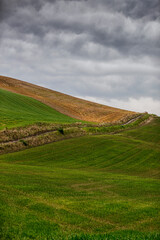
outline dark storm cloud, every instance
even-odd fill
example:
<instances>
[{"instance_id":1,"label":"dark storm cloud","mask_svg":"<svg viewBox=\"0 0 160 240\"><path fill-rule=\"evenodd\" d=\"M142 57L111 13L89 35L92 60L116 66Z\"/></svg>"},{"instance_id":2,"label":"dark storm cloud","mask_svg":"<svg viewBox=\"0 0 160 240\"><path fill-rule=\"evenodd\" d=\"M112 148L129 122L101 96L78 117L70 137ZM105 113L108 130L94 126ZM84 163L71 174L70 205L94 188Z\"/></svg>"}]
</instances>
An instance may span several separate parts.
<instances>
[{"instance_id":1,"label":"dark storm cloud","mask_svg":"<svg viewBox=\"0 0 160 240\"><path fill-rule=\"evenodd\" d=\"M1 74L8 75L39 84L67 93L84 97L100 99L118 99L122 102L127 99L132 98L132 103L136 103L133 99L142 99L144 103L144 98L153 99L159 99L160 86L159 79L160 74L159 67L159 60L160 48L159 44L160 34L159 7L159 0L147 0L143 1L133 0L71 0L59 0L55 1L51 0L0 0L0 50L3 57L0 61Z\"/></svg>"},{"instance_id":2,"label":"dark storm cloud","mask_svg":"<svg viewBox=\"0 0 160 240\"><path fill-rule=\"evenodd\" d=\"M8 21L6 20L11 27L22 34L29 33L33 34L41 38L49 31L66 32L70 32L79 35L83 33L88 33L88 40L105 46L112 46L122 52L136 54L147 51L149 55L152 54L151 50L157 52L155 49L158 44L158 36L146 40L146 36L153 33L149 31L152 26L148 26L145 30L143 21L138 23L134 22L135 20L128 19L121 13L129 13L131 8L135 18L141 8L142 15L141 13L142 18L147 8L154 9L152 18L157 11L157 1L152 1L152 5L147 1L144 2L149 5L147 6L138 1L121 1L120 5L118 1L99 1L98 3L93 1L78 1L80 4L84 2L84 6L81 6L82 13L77 16L77 12L74 13L75 4L72 4L68 10L70 12L64 12L67 0L65 1L65 5L61 4L61 8L55 7L56 11L54 11L54 3L59 1L21 1L15 0L8 4L8 1L3 1L4 9L3 13L6 13L6 17L8 16ZM132 31L128 28L135 27ZM98 12L95 11L99 5ZM106 10L104 11L104 6L106 6ZM113 14L109 12L112 9ZM117 11L115 15L114 8ZM71 3L75 3L75 1L71 1ZM134 4L138 7L133 7ZM5 14L1 15L5 17ZM155 23L149 23L153 25Z\"/></svg>"},{"instance_id":3,"label":"dark storm cloud","mask_svg":"<svg viewBox=\"0 0 160 240\"><path fill-rule=\"evenodd\" d=\"M159 17L159 15L160 5L159 0L153 0L155 1L147 0L142 1L136 0L124 0L120 1L116 0L103 0L103 5L110 8L110 9L118 12L122 12L124 15L129 16L133 18L149 18L154 20L155 19ZM101 0L100 3L101 5Z\"/></svg>"},{"instance_id":4,"label":"dark storm cloud","mask_svg":"<svg viewBox=\"0 0 160 240\"><path fill-rule=\"evenodd\" d=\"M159 0L152 0L154 1L148 0L143 1L135 0L100 0L101 1L93 0L65 0L63 1L68 3L71 2L83 2L85 3L92 8L95 9L99 8L102 9L106 8L108 10L115 12L120 12L124 14L125 16L129 16L133 18L148 18L154 20L160 17L159 13L160 11L160 4ZM60 1L62 2L63 0L35 0L5 0L1 0L0 3L0 18L4 18L8 17L15 12L17 8L24 8L31 7L38 11L46 4L49 3L53 4L56 2Z\"/></svg>"}]
</instances>

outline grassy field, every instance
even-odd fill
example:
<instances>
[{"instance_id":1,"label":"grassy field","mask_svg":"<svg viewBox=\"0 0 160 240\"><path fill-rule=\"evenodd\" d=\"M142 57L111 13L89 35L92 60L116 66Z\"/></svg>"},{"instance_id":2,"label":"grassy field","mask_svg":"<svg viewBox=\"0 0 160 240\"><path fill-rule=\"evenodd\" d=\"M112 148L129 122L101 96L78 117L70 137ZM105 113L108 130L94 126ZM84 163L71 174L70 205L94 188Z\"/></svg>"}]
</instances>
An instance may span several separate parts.
<instances>
[{"instance_id":1,"label":"grassy field","mask_svg":"<svg viewBox=\"0 0 160 240\"><path fill-rule=\"evenodd\" d=\"M24 126L29 124L33 124L37 122L41 122L60 123L71 123L80 121L72 118L60 113L48 106L32 98L28 97L8 91L0 89L0 129L3 129L7 127L11 127Z\"/></svg>"},{"instance_id":2,"label":"grassy field","mask_svg":"<svg viewBox=\"0 0 160 240\"><path fill-rule=\"evenodd\" d=\"M0 156L0 238L4 240L13 239L25 240L32 239L42 240L47 239L65 239L84 240L88 239L103 240L122 240L147 240L160 239L160 182L159 178L160 174L160 119L155 117L155 120L148 125L114 135L89 136L66 140L38 147L15 153Z\"/></svg>"}]
</instances>

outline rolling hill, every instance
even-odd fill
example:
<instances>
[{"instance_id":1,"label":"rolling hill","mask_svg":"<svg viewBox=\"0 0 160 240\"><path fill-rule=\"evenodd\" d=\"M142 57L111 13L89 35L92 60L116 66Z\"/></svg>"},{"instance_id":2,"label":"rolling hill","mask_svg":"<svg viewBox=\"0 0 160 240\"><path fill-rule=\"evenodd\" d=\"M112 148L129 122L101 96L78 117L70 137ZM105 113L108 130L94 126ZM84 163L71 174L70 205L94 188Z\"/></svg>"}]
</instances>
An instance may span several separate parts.
<instances>
[{"instance_id":1,"label":"rolling hill","mask_svg":"<svg viewBox=\"0 0 160 240\"><path fill-rule=\"evenodd\" d=\"M122 119L136 113L129 111L123 110L95 103L77 98L58 92L48 89L22 81L8 77L0 76L0 88L3 89L28 96L33 98L44 103L49 106L61 113L76 119L92 122L96 122L100 123L105 122L113 122L118 121Z\"/></svg>"},{"instance_id":2,"label":"rolling hill","mask_svg":"<svg viewBox=\"0 0 160 240\"><path fill-rule=\"evenodd\" d=\"M76 98L31 84L14 79L0 76L0 83L0 239L5 240L104 240L160 240L160 234L160 118L146 113L140 114L105 106Z\"/></svg>"},{"instance_id":3,"label":"rolling hill","mask_svg":"<svg viewBox=\"0 0 160 240\"><path fill-rule=\"evenodd\" d=\"M160 239L160 207L159 203L160 189L160 183L159 179L160 173L159 163L160 155L160 118L155 118L151 123L134 130L127 131L117 135L111 135L89 136L57 142L15 153L0 155L0 238L4 240L9 239L18 239L25 240L33 239L42 240L46 239L55 240L118 240L156 240Z\"/></svg>"}]
</instances>

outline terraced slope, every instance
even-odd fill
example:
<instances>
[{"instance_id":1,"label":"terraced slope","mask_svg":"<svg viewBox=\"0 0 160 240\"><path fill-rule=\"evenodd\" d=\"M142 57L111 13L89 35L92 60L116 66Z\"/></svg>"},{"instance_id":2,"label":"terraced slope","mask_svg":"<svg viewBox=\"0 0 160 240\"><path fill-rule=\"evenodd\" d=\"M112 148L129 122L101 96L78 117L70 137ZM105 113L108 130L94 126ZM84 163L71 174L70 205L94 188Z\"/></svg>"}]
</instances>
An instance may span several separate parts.
<instances>
[{"instance_id":1,"label":"terraced slope","mask_svg":"<svg viewBox=\"0 0 160 240\"><path fill-rule=\"evenodd\" d=\"M118 121L126 117L126 116L134 114L133 112L128 111L115 108L87 101L80 99L58 92L41 87L22 81L17 80L15 79L2 76L0 76L0 88L8 90L14 92L29 96L42 102L48 105L58 111L73 118L93 122L111 122Z\"/></svg>"},{"instance_id":2,"label":"terraced slope","mask_svg":"<svg viewBox=\"0 0 160 240\"><path fill-rule=\"evenodd\" d=\"M156 118L147 125L134 130L128 131L115 135L88 136L54 143L15 153L0 156L0 238L4 240L9 239L35 239L42 240L46 239L95 240L156 240L160 239L160 182L159 178L160 174L160 118Z\"/></svg>"},{"instance_id":3,"label":"terraced slope","mask_svg":"<svg viewBox=\"0 0 160 240\"><path fill-rule=\"evenodd\" d=\"M0 90L0 129L2 129L8 127L14 127L27 125L32 124L39 122L60 123L71 123L79 121L63 114L44 104L32 98L1 89Z\"/></svg>"}]
</instances>

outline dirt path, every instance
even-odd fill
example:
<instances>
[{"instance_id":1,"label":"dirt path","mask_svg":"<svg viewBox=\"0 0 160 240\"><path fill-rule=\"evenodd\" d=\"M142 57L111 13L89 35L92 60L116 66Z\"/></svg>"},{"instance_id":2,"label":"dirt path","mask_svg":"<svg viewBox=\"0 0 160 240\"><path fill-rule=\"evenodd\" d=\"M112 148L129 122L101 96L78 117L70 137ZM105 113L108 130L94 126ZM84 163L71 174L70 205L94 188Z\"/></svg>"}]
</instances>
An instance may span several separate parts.
<instances>
[{"instance_id":1,"label":"dirt path","mask_svg":"<svg viewBox=\"0 0 160 240\"><path fill-rule=\"evenodd\" d=\"M64 132L64 134L60 132L58 128L56 129L45 130L37 132L28 136L26 136L22 137L22 136L15 140L4 141L0 143L0 154L3 154L9 152L13 152L42 145L53 142L63 140L65 139L78 137L87 135L92 134L92 135L111 134L116 134L128 129L122 129L114 130L111 132L107 131L107 125L106 128L106 132L102 131L103 132L86 131L85 127L87 126L83 125L85 126L78 126L80 127L74 126L68 126L63 128ZM125 123L123 124L118 125L120 126L125 126L130 124L143 117L143 115L139 115ZM149 118L143 121L137 126L136 127L144 125L150 123L153 119L152 115ZM97 128L97 126L90 126L90 128ZM110 127L109 125L108 128Z\"/></svg>"},{"instance_id":2,"label":"dirt path","mask_svg":"<svg viewBox=\"0 0 160 240\"><path fill-rule=\"evenodd\" d=\"M38 132L30 135L28 136L21 137L17 139L13 140L7 140L0 142L0 145L8 144L13 143L19 142L21 140L27 141L28 139L36 137L41 136L41 137L47 134L48 133L53 133L58 132L58 129L53 130L52 128L51 130L41 131ZM138 119L142 117L141 115L139 116L138 116L121 125L122 126L124 126L134 122ZM85 126L83 126L78 129L81 130L85 128ZM93 128L95 127L94 125Z\"/></svg>"},{"instance_id":3,"label":"dirt path","mask_svg":"<svg viewBox=\"0 0 160 240\"><path fill-rule=\"evenodd\" d=\"M141 115L140 115L136 117L121 125L124 126L134 122L142 117Z\"/></svg>"}]
</instances>

